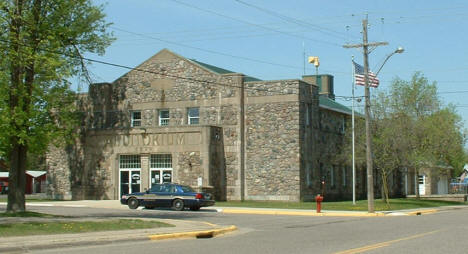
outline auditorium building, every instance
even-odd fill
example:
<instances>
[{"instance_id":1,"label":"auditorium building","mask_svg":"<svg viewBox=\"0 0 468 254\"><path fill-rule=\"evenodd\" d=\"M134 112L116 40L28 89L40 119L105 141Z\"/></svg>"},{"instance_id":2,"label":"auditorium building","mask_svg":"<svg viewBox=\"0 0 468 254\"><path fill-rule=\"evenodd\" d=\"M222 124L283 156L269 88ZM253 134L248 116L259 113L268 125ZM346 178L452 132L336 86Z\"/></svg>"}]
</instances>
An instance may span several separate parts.
<instances>
[{"instance_id":1,"label":"auditorium building","mask_svg":"<svg viewBox=\"0 0 468 254\"><path fill-rule=\"evenodd\" d=\"M48 178L48 192L51 197L62 199L118 199L123 194L147 189L157 183L174 182L187 185L213 193L217 200L274 200L289 201L312 200L314 196L322 191L321 179L325 180L326 195L330 199L350 199L352 194L352 177L351 166L338 162L335 158L343 143L345 130L350 121L351 110L335 101L333 75L312 75L290 80L261 80L184 57L164 49L111 83L98 83L90 85L88 93L80 94L78 107L82 113L82 123L75 144L64 148L51 147L47 155ZM358 171L357 196L365 195L364 172Z\"/></svg>"}]
</instances>

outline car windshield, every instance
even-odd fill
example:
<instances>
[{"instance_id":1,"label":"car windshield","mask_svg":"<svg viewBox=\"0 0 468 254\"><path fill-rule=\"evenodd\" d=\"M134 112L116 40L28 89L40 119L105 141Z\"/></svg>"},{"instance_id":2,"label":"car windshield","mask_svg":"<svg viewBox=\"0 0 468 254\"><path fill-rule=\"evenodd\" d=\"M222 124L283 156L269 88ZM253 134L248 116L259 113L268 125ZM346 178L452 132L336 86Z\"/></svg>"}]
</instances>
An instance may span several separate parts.
<instances>
[{"instance_id":1,"label":"car windshield","mask_svg":"<svg viewBox=\"0 0 468 254\"><path fill-rule=\"evenodd\" d=\"M180 186L180 190L181 188L182 192L187 193L191 192L195 192L191 187L187 186Z\"/></svg>"}]
</instances>

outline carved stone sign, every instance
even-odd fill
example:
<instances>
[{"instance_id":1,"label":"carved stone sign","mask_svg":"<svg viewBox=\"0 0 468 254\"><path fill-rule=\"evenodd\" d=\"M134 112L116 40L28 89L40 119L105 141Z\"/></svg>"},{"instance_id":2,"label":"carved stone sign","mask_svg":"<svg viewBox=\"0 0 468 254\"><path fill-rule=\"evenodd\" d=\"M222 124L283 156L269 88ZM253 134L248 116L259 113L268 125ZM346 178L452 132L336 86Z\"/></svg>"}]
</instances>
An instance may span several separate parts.
<instances>
[{"instance_id":1,"label":"carved stone sign","mask_svg":"<svg viewBox=\"0 0 468 254\"><path fill-rule=\"evenodd\" d=\"M109 136L105 138L105 143L114 147L142 147L149 146L147 147L162 146L187 145L193 145L200 144L200 133L171 133L149 134L144 134L127 134L121 135Z\"/></svg>"}]
</instances>

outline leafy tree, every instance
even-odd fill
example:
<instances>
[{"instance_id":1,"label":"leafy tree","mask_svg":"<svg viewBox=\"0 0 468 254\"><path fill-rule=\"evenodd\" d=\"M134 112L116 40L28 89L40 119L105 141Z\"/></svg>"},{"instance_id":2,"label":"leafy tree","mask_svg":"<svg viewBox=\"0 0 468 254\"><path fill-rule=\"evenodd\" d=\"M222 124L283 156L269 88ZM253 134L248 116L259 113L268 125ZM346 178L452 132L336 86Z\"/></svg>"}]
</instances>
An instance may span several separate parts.
<instances>
[{"instance_id":1,"label":"leafy tree","mask_svg":"<svg viewBox=\"0 0 468 254\"><path fill-rule=\"evenodd\" d=\"M417 176L421 167L428 166L445 165L461 170L467 159L464 148L465 140L465 135L461 119L452 106L443 107L441 102L437 95L436 82L430 83L422 74L417 72L409 81L395 79L388 90L376 91L372 101L372 135L374 168L378 171L382 181L382 198L388 202L389 193L388 184L388 177L397 170L406 168ZM361 117L357 117L356 126L356 165L365 166L365 135ZM351 138L345 145L344 153L347 161L351 162ZM415 192L419 196L418 189L416 185ZM346 135L351 136L351 132Z\"/></svg>"},{"instance_id":2,"label":"leafy tree","mask_svg":"<svg viewBox=\"0 0 468 254\"><path fill-rule=\"evenodd\" d=\"M373 113L374 119L373 142L375 146L374 151L374 158L376 166L381 174L385 198L388 199L388 193L387 178L392 171L399 168L407 168L414 172L415 176L419 175L419 169L425 166L447 165L456 168L462 163L464 152L463 147L465 142L461 120L452 107L443 107L441 102L437 95L437 87L435 82L430 83L421 73L416 72L409 82L399 79L394 80L389 91L380 91L374 98ZM419 198L419 188L415 188L416 194Z\"/></svg>"},{"instance_id":3,"label":"leafy tree","mask_svg":"<svg viewBox=\"0 0 468 254\"><path fill-rule=\"evenodd\" d=\"M25 174L28 153L42 154L51 142L61 142L71 135L73 128L77 125L74 110L75 95L71 90L67 78L82 73L85 63L81 57L83 52L92 52L102 54L113 38L106 30L109 24L104 21L103 6L93 6L91 0L75 0L71 1L53 0L5 0L0 2L0 50L3 56L0 61L0 134L0 155L5 157L10 167L9 188L7 211L25 211Z\"/></svg>"}]
</instances>

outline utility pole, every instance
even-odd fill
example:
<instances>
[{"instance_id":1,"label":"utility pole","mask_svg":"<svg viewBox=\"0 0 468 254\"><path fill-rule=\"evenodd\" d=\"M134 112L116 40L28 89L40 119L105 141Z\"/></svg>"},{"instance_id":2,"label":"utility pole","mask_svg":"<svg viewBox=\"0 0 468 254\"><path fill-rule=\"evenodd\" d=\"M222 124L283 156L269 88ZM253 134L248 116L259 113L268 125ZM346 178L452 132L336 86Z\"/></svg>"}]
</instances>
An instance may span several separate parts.
<instances>
[{"instance_id":1,"label":"utility pole","mask_svg":"<svg viewBox=\"0 0 468 254\"><path fill-rule=\"evenodd\" d=\"M345 45L342 47L347 48L363 48L364 69L365 81L365 115L366 137L366 147L367 181L367 188L368 210L369 213L374 213L375 210L374 205L374 195L373 170L372 151L371 132L370 125L371 121L370 112L370 100L369 77L369 64L368 60L369 50L369 46L374 48L370 50L371 51L377 47L377 46L388 45L388 42L382 42L368 43L368 37L367 33L368 23L367 17L362 21L363 29L363 44Z\"/></svg>"},{"instance_id":2,"label":"utility pole","mask_svg":"<svg viewBox=\"0 0 468 254\"><path fill-rule=\"evenodd\" d=\"M353 65L352 70L352 99L352 197L353 205L356 205L356 178L355 157L355 84L354 77L355 71ZM352 56L352 61L354 61L354 56Z\"/></svg>"}]
</instances>

